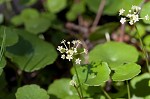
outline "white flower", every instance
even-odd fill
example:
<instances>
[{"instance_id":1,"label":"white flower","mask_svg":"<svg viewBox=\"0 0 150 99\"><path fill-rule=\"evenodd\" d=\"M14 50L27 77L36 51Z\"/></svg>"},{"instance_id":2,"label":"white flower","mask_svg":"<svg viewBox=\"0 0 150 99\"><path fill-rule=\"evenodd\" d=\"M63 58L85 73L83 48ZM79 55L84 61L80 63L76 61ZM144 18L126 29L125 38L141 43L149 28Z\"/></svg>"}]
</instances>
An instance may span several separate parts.
<instances>
[{"instance_id":1,"label":"white flower","mask_svg":"<svg viewBox=\"0 0 150 99\"><path fill-rule=\"evenodd\" d=\"M120 22L123 24L126 22L126 18L121 18Z\"/></svg>"},{"instance_id":2,"label":"white flower","mask_svg":"<svg viewBox=\"0 0 150 99\"><path fill-rule=\"evenodd\" d=\"M58 46L57 50L61 52L62 53L63 53L63 49L65 49L61 46Z\"/></svg>"},{"instance_id":3,"label":"white flower","mask_svg":"<svg viewBox=\"0 0 150 99\"><path fill-rule=\"evenodd\" d=\"M77 86L76 81L74 80L72 80L68 83L72 86Z\"/></svg>"},{"instance_id":4,"label":"white flower","mask_svg":"<svg viewBox=\"0 0 150 99\"><path fill-rule=\"evenodd\" d=\"M61 43L65 43L66 41L67 40L62 40Z\"/></svg>"},{"instance_id":5,"label":"white flower","mask_svg":"<svg viewBox=\"0 0 150 99\"><path fill-rule=\"evenodd\" d=\"M71 59L73 59L72 55L67 55L66 60L67 58L70 62Z\"/></svg>"},{"instance_id":6,"label":"white flower","mask_svg":"<svg viewBox=\"0 0 150 99\"><path fill-rule=\"evenodd\" d=\"M75 60L76 65L77 64L80 64L81 60L79 58Z\"/></svg>"},{"instance_id":7,"label":"white flower","mask_svg":"<svg viewBox=\"0 0 150 99\"><path fill-rule=\"evenodd\" d=\"M133 14L132 16L134 23L138 21L139 21L139 17L140 16L136 15Z\"/></svg>"},{"instance_id":8,"label":"white flower","mask_svg":"<svg viewBox=\"0 0 150 99\"><path fill-rule=\"evenodd\" d=\"M131 9L136 12L140 11L141 9L141 7L137 6L133 6L133 4Z\"/></svg>"},{"instance_id":9,"label":"white flower","mask_svg":"<svg viewBox=\"0 0 150 99\"><path fill-rule=\"evenodd\" d=\"M131 25L135 24L133 22L133 20L130 20L129 24Z\"/></svg>"},{"instance_id":10,"label":"white flower","mask_svg":"<svg viewBox=\"0 0 150 99\"><path fill-rule=\"evenodd\" d=\"M60 56L62 57L60 58L65 59L65 55L64 54Z\"/></svg>"},{"instance_id":11,"label":"white flower","mask_svg":"<svg viewBox=\"0 0 150 99\"><path fill-rule=\"evenodd\" d=\"M149 16L147 14L145 17L145 20L149 20Z\"/></svg>"},{"instance_id":12,"label":"white flower","mask_svg":"<svg viewBox=\"0 0 150 99\"><path fill-rule=\"evenodd\" d=\"M70 55L73 55L74 54L74 50L69 49L66 53Z\"/></svg>"},{"instance_id":13,"label":"white flower","mask_svg":"<svg viewBox=\"0 0 150 99\"><path fill-rule=\"evenodd\" d=\"M122 16L125 10L123 8L119 10L119 17L121 14Z\"/></svg>"}]
</instances>

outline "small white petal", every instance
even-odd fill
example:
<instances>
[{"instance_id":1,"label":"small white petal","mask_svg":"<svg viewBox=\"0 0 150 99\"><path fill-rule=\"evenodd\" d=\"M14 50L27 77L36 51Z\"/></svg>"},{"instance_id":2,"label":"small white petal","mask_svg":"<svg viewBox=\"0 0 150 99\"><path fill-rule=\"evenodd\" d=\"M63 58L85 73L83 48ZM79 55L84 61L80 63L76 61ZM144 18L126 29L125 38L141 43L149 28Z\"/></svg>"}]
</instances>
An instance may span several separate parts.
<instances>
[{"instance_id":1,"label":"small white petal","mask_svg":"<svg viewBox=\"0 0 150 99\"><path fill-rule=\"evenodd\" d=\"M70 62L71 59L73 59L72 55L67 55L66 60L67 58Z\"/></svg>"},{"instance_id":2,"label":"small white petal","mask_svg":"<svg viewBox=\"0 0 150 99\"><path fill-rule=\"evenodd\" d=\"M123 24L126 22L126 18L121 18L120 22Z\"/></svg>"},{"instance_id":3,"label":"small white petal","mask_svg":"<svg viewBox=\"0 0 150 99\"><path fill-rule=\"evenodd\" d=\"M76 65L77 64L80 64L81 60L79 58L75 60Z\"/></svg>"},{"instance_id":4,"label":"small white petal","mask_svg":"<svg viewBox=\"0 0 150 99\"><path fill-rule=\"evenodd\" d=\"M122 16L125 10L123 8L119 10L119 17L121 14Z\"/></svg>"},{"instance_id":5,"label":"small white petal","mask_svg":"<svg viewBox=\"0 0 150 99\"><path fill-rule=\"evenodd\" d=\"M66 41L67 40L62 40L61 43L65 43Z\"/></svg>"},{"instance_id":6,"label":"small white petal","mask_svg":"<svg viewBox=\"0 0 150 99\"><path fill-rule=\"evenodd\" d=\"M60 58L65 59L65 55L64 54L60 56L62 57Z\"/></svg>"},{"instance_id":7,"label":"small white petal","mask_svg":"<svg viewBox=\"0 0 150 99\"><path fill-rule=\"evenodd\" d=\"M145 20L149 20L149 16L147 14L145 17Z\"/></svg>"}]
</instances>

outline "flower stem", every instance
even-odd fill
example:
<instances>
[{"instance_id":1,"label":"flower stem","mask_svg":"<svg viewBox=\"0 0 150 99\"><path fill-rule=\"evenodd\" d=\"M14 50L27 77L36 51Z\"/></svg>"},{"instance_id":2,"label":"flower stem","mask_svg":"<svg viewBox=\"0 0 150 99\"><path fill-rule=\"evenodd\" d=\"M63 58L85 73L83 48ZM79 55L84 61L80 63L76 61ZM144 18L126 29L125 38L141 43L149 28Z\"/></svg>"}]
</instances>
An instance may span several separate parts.
<instances>
[{"instance_id":1,"label":"flower stem","mask_svg":"<svg viewBox=\"0 0 150 99\"><path fill-rule=\"evenodd\" d=\"M78 86L74 86L80 98L81 99L82 99L82 97L77 87Z\"/></svg>"},{"instance_id":2,"label":"flower stem","mask_svg":"<svg viewBox=\"0 0 150 99\"><path fill-rule=\"evenodd\" d=\"M77 78L79 85L81 97L80 99L83 99L83 96L82 89L80 81L77 70L75 65L72 67L74 67Z\"/></svg>"},{"instance_id":3,"label":"flower stem","mask_svg":"<svg viewBox=\"0 0 150 99\"><path fill-rule=\"evenodd\" d=\"M130 97L130 90L128 81L126 79L127 86L128 98L128 99L132 99Z\"/></svg>"},{"instance_id":4,"label":"flower stem","mask_svg":"<svg viewBox=\"0 0 150 99\"><path fill-rule=\"evenodd\" d=\"M101 88L103 92L107 98L107 99L111 99L111 98L107 92L101 87Z\"/></svg>"},{"instance_id":5,"label":"flower stem","mask_svg":"<svg viewBox=\"0 0 150 99\"><path fill-rule=\"evenodd\" d=\"M148 55L146 51L141 38L138 30L137 26L135 26L136 30L137 30L138 38L140 42L142 48L142 52L143 51L146 62L147 69L150 74L150 71L148 59Z\"/></svg>"}]
</instances>

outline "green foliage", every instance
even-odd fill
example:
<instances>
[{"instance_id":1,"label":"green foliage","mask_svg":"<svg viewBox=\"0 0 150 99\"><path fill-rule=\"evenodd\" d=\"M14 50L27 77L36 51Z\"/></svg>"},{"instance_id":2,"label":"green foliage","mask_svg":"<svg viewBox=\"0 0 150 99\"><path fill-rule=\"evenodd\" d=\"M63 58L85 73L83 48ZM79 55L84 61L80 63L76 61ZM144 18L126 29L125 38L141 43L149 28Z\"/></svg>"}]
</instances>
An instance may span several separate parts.
<instances>
[{"instance_id":1,"label":"green foliage","mask_svg":"<svg viewBox=\"0 0 150 99\"><path fill-rule=\"evenodd\" d=\"M83 83L89 86L98 86L103 84L107 81L108 81L110 77L109 78L110 70L107 63L103 62L102 63L98 63L86 65L82 67L80 67L77 69L79 76L79 77L81 81L81 83ZM75 74L73 78L76 79L76 75Z\"/></svg>"},{"instance_id":2,"label":"green foliage","mask_svg":"<svg viewBox=\"0 0 150 99\"><path fill-rule=\"evenodd\" d=\"M12 60L12 62L16 63L20 69L26 71L31 72L37 70L38 70L45 67L46 65L51 64L54 62L57 56L57 54L53 46L49 43L43 41L38 38L39 37L34 36L34 35L22 30L14 30L18 35L19 36L19 40L15 45L8 47L7 48L6 56Z\"/></svg>"},{"instance_id":3,"label":"green foliage","mask_svg":"<svg viewBox=\"0 0 150 99\"><path fill-rule=\"evenodd\" d=\"M146 15L150 15L150 11L146 9L149 9L150 8L149 4L150 6L150 3L145 3L147 4L144 4L140 14L140 15L143 19ZM150 24L150 20L143 20L144 23Z\"/></svg>"},{"instance_id":4,"label":"green foliage","mask_svg":"<svg viewBox=\"0 0 150 99\"><path fill-rule=\"evenodd\" d=\"M0 24L3 22L4 18L3 14L0 14Z\"/></svg>"},{"instance_id":5,"label":"green foliage","mask_svg":"<svg viewBox=\"0 0 150 99\"><path fill-rule=\"evenodd\" d=\"M45 92L47 91L41 88L37 85L31 84L33 85L26 85L22 87L18 88L17 92L16 93L16 99L49 99L49 96L47 92Z\"/></svg>"},{"instance_id":6,"label":"green foliage","mask_svg":"<svg viewBox=\"0 0 150 99\"><path fill-rule=\"evenodd\" d=\"M116 42L109 42L102 44L98 45L90 51L89 56L89 60L92 62L98 62L103 61L108 63L110 68L113 70L117 68L117 67L126 63L135 62L137 61L139 55L136 49L132 46L124 43Z\"/></svg>"},{"instance_id":7,"label":"green foliage","mask_svg":"<svg viewBox=\"0 0 150 99\"><path fill-rule=\"evenodd\" d=\"M41 13L41 14L35 9L28 8L28 9L23 10L21 14L13 17L11 21L14 25L18 26L24 24L26 30L30 32L30 33L37 34L44 32L50 27L51 23L51 22L54 18L55 16L53 14L49 13Z\"/></svg>"},{"instance_id":8,"label":"green foliage","mask_svg":"<svg viewBox=\"0 0 150 99\"><path fill-rule=\"evenodd\" d=\"M113 81L122 81L131 79L139 74L141 72L140 68L141 70L141 67L135 63L127 63L129 64L122 65L116 68L114 72L115 72L112 77Z\"/></svg>"},{"instance_id":9,"label":"green foliage","mask_svg":"<svg viewBox=\"0 0 150 99\"><path fill-rule=\"evenodd\" d=\"M77 93L74 88L73 86L69 85L69 83L71 80L72 79L67 79L63 78L59 80L55 80L48 88L48 92L53 99L61 99L59 98L63 99L61 98L66 99L70 99L68 98L74 99L78 99Z\"/></svg>"},{"instance_id":10,"label":"green foliage","mask_svg":"<svg viewBox=\"0 0 150 99\"><path fill-rule=\"evenodd\" d=\"M46 0L45 5L46 9L51 12L53 13L57 13L64 9L65 8L67 4L67 0Z\"/></svg>"},{"instance_id":11,"label":"green foliage","mask_svg":"<svg viewBox=\"0 0 150 99\"><path fill-rule=\"evenodd\" d=\"M0 43L1 45L3 40L4 34L4 30L5 32L5 36L6 34L5 41L5 46L11 46L18 42L18 37L19 39L18 35L14 32L14 29L1 26L0 29Z\"/></svg>"},{"instance_id":12,"label":"green foliage","mask_svg":"<svg viewBox=\"0 0 150 99\"><path fill-rule=\"evenodd\" d=\"M149 99L147 98L146 97L150 96L149 91L150 93L150 87L148 87L148 83L150 78L150 74L149 73L145 73L141 75L136 77L131 80L131 84L132 90L131 91L134 97L136 98L140 98L145 97L144 99ZM140 92L141 89L146 89L141 91Z\"/></svg>"},{"instance_id":13,"label":"green foliage","mask_svg":"<svg viewBox=\"0 0 150 99\"><path fill-rule=\"evenodd\" d=\"M150 20L146 20L145 16L150 14L150 4L149 0L76 0L0 0L0 74L0 99L74 99L81 99L83 93L83 99L127 99L128 96L132 99L150 99L150 75L147 71L150 63L149 57L150 53L150 34L149 36L150 28ZM132 12L138 16L132 16L128 21L137 21L137 23L132 25L130 23L122 24L119 22L122 17L131 11L128 10L140 5L141 9L140 12L134 11L137 13ZM120 9L124 8L123 16L119 16ZM131 96L130 96L127 84L128 79ZM62 49L62 41L67 40ZM81 40L75 44L72 43L73 39L75 41ZM74 63L72 61L79 63L73 67ZM60 51L59 56L56 51L56 50ZM94 25L95 21L99 22L95 25ZM77 62L75 58L79 58ZM65 50L64 53L60 50ZM70 51L66 48L72 49ZM142 22L141 19L145 19ZM82 54L86 52L88 54ZM80 64L80 58L82 64ZM71 84L70 81L74 81ZM105 5L101 4L105 3Z\"/></svg>"},{"instance_id":14,"label":"green foliage","mask_svg":"<svg viewBox=\"0 0 150 99\"><path fill-rule=\"evenodd\" d=\"M97 40L101 38L104 38L106 33L111 33L120 25L118 23L112 22L113 23L108 23L100 26L95 28L97 29L93 32L91 34L89 38L91 41Z\"/></svg>"},{"instance_id":15,"label":"green foliage","mask_svg":"<svg viewBox=\"0 0 150 99\"><path fill-rule=\"evenodd\" d=\"M75 20L76 19L78 15L83 14L81 13L85 12L85 2L83 1L79 2L81 3L77 3L73 4L73 5L69 11L66 15L67 19L71 21Z\"/></svg>"},{"instance_id":16,"label":"green foliage","mask_svg":"<svg viewBox=\"0 0 150 99\"><path fill-rule=\"evenodd\" d=\"M147 50L150 51L150 41L149 43L150 39L150 35L149 35L145 37L143 41Z\"/></svg>"},{"instance_id":17,"label":"green foliage","mask_svg":"<svg viewBox=\"0 0 150 99\"><path fill-rule=\"evenodd\" d=\"M91 0L93 1L89 0L85 0L87 4L87 5L91 11L97 13L99 6L99 5L101 1L102 0Z\"/></svg>"},{"instance_id":18,"label":"green foliage","mask_svg":"<svg viewBox=\"0 0 150 99\"><path fill-rule=\"evenodd\" d=\"M111 1L113 0L108 0L108 2L104 9L104 14L109 15L114 15L118 14L118 11L122 8L123 8L127 11L126 12L130 9L132 5L140 5L141 2L142 4L142 0L122 0L120 3L120 0L115 0Z\"/></svg>"}]
</instances>

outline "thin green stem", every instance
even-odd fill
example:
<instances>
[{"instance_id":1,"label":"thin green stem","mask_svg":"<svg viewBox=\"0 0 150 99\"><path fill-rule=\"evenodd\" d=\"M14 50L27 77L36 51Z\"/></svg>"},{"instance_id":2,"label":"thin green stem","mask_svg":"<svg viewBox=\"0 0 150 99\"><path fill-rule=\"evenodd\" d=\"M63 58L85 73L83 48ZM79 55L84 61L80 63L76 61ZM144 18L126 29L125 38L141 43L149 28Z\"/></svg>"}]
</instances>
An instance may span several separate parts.
<instances>
[{"instance_id":1,"label":"thin green stem","mask_svg":"<svg viewBox=\"0 0 150 99\"><path fill-rule=\"evenodd\" d=\"M128 81L126 79L127 86L128 98L129 99L131 99L130 96L131 98L130 93L130 89Z\"/></svg>"},{"instance_id":2,"label":"thin green stem","mask_svg":"<svg viewBox=\"0 0 150 99\"><path fill-rule=\"evenodd\" d=\"M108 99L112 99L106 91L101 87L101 88L103 92L107 98Z\"/></svg>"},{"instance_id":3,"label":"thin green stem","mask_svg":"<svg viewBox=\"0 0 150 99\"><path fill-rule=\"evenodd\" d=\"M82 97L77 87L78 86L74 86L80 98L81 99L82 99Z\"/></svg>"},{"instance_id":4,"label":"thin green stem","mask_svg":"<svg viewBox=\"0 0 150 99\"><path fill-rule=\"evenodd\" d=\"M147 69L150 74L150 71L148 59L148 55L146 51L143 43L141 38L137 27L135 25L136 31L137 29L138 38L140 42L142 48L142 52L143 51L146 62Z\"/></svg>"},{"instance_id":5,"label":"thin green stem","mask_svg":"<svg viewBox=\"0 0 150 99\"><path fill-rule=\"evenodd\" d=\"M74 67L77 78L79 85L81 95L81 99L83 99L83 96L82 89L80 81L77 70L75 65L72 67Z\"/></svg>"}]
</instances>

